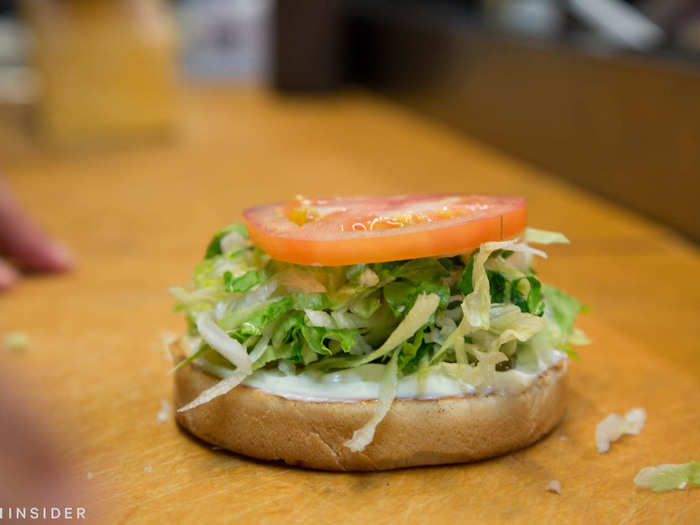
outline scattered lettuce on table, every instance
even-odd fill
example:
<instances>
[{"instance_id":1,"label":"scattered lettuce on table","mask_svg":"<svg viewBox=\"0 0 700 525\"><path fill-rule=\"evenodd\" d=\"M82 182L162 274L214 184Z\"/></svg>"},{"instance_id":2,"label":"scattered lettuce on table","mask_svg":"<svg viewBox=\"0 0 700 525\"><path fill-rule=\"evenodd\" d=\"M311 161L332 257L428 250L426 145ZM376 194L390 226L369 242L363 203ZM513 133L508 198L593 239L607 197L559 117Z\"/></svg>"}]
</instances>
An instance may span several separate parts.
<instances>
[{"instance_id":1,"label":"scattered lettuce on table","mask_svg":"<svg viewBox=\"0 0 700 525\"><path fill-rule=\"evenodd\" d=\"M700 487L700 462L696 461L692 461L682 464L665 464L642 468L634 479L635 484L641 487L650 489L656 492L678 489L682 490L688 487Z\"/></svg>"},{"instance_id":2,"label":"scattered lettuce on table","mask_svg":"<svg viewBox=\"0 0 700 525\"><path fill-rule=\"evenodd\" d=\"M223 381L180 410L187 410L235 387L257 369L274 367L289 374L307 369L322 372L351 368L371 363L387 366L382 380L379 415L357 432L347 445L358 451L371 441L375 428L395 397L397 379L408 374L422 374L431 366L451 362L467 375L500 373L519 366L528 368L557 349L575 355L571 345L588 343L584 334L575 328L576 317L584 310L580 303L563 291L541 282L532 265L532 258L546 254L528 243L569 242L562 234L528 229L522 239L483 243L478 249L457 255L335 267L301 266L272 259L250 241L244 226L234 224L219 231L208 245L204 258L195 268L192 280L187 286L170 288L178 310L184 312L187 321L189 354L183 363L194 362Z\"/></svg>"}]
</instances>

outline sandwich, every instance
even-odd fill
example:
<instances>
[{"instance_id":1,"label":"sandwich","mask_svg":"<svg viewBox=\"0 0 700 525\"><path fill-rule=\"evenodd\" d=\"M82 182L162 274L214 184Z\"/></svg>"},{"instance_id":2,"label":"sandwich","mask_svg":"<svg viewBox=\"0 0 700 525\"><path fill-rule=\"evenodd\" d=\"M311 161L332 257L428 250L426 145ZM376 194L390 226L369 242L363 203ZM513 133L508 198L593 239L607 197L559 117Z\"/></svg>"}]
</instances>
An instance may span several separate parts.
<instances>
[{"instance_id":1,"label":"sandwich","mask_svg":"<svg viewBox=\"0 0 700 525\"><path fill-rule=\"evenodd\" d=\"M243 211L244 224L232 224L214 235L187 286L170 288L187 322L187 332L174 343L176 420L185 429L205 441L243 455L316 469L366 471L473 461L503 454L530 445L552 430L564 415L568 357L575 354L572 346L588 342L574 323L583 306L563 291L540 281L532 261L546 256L540 245L569 242L563 234L527 228L526 201L521 197L449 194L421 194L392 196L313 199L298 196L286 202L256 206Z\"/></svg>"}]
</instances>

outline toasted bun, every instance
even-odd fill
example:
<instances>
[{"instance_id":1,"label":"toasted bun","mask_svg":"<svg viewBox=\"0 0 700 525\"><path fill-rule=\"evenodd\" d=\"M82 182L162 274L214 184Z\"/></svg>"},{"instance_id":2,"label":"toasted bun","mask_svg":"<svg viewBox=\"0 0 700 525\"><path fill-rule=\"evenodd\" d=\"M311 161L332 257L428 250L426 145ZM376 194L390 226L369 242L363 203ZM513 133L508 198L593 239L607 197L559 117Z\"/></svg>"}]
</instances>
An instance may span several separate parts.
<instances>
[{"instance_id":1,"label":"toasted bun","mask_svg":"<svg viewBox=\"0 0 700 525\"><path fill-rule=\"evenodd\" d=\"M552 429L561 419L565 410L565 390L566 360L542 373L525 391L514 395L475 395L428 400L396 399L387 415L377 428L373 441L361 452L353 452L343 445L374 413L376 401L328 402L308 402L283 398L246 386L238 386L226 394L186 412L178 412L176 418L180 425L203 440L241 454L267 460L282 460L288 464L333 471L368 471L427 465L468 462L502 454L530 445ZM186 366L177 371L175 382L175 404L181 408L218 380L190 366Z\"/></svg>"}]
</instances>

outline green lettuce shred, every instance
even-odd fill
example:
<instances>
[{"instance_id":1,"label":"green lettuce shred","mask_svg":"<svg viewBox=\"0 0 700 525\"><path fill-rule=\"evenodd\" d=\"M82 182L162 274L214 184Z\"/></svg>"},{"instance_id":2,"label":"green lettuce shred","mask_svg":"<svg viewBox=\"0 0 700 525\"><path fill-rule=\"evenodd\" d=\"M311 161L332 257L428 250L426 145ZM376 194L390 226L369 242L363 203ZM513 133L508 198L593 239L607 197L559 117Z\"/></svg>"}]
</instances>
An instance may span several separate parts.
<instances>
[{"instance_id":1,"label":"green lettuce shred","mask_svg":"<svg viewBox=\"0 0 700 525\"><path fill-rule=\"evenodd\" d=\"M250 271L238 277L233 277L232 271L226 271L223 276L224 282L224 291L228 293L235 292L246 292L254 286L261 283L265 280L265 272L253 270L255 271Z\"/></svg>"},{"instance_id":2,"label":"green lettuce shred","mask_svg":"<svg viewBox=\"0 0 700 525\"><path fill-rule=\"evenodd\" d=\"M634 479L634 483L639 486L644 488L648 488L656 492L678 489L682 490L688 487L700 487L700 461L692 461L682 464L665 464L642 468Z\"/></svg>"},{"instance_id":3,"label":"green lettuce shred","mask_svg":"<svg viewBox=\"0 0 700 525\"><path fill-rule=\"evenodd\" d=\"M568 238L561 233L542 230L529 227L525 230L524 240L528 243L549 244L558 243L569 244L570 242Z\"/></svg>"},{"instance_id":4,"label":"green lettuce shred","mask_svg":"<svg viewBox=\"0 0 700 525\"><path fill-rule=\"evenodd\" d=\"M6 349L11 352L17 353L21 352L26 349L29 343L29 336L24 332L16 331L6 333L3 337L3 342Z\"/></svg>"},{"instance_id":5,"label":"green lettuce shred","mask_svg":"<svg viewBox=\"0 0 700 525\"><path fill-rule=\"evenodd\" d=\"M580 302L560 289L545 284L542 286L541 291L549 308L548 312L550 317L559 328L563 334L569 335L573 332L575 320L582 311L582 306Z\"/></svg>"},{"instance_id":6,"label":"green lettuce shred","mask_svg":"<svg viewBox=\"0 0 700 525\"><path fill-rule=\"evenodd\" d=\"M208 245L205 254L205 260L215 257L222 254L221 240L230 233L238 233L243 239L248 239L248 233L246 227L241 224L234 223L224 228L216 233Z\"/></svg>"},{"instance_id":7,"label":"green lettuce shred","mask_svg":"<svg viewBox=\"0 0 700 525\"><path fill-rule=\"evenodd\" d=\"M237 372L236 366L217 350L218 346L210 343L197 329L197 320L205 313L223 335L247 351L251 370L278 366L287 371L316 370L341 370L371 363L389 367L396 372L387 385L408 374L425 375L427 368L444 362L458 364L464 377L528 366L544 351L573 352L571 345L588 342L584 334L575 327L575 320L583 310L581 303L561 290L541 282L531 267L532 256L545 254L519 240L484 243L477 249L457 255L335 267L301 266L274 260L251 243L244 226L233 224L216 233L207 248L204 259L195 268L191 282L184 287L170 288L178 311L183 311L188 322L188 335L199 342L192 347L186 362L200 363L204 369ZM537 243L568 242L562 234L529 229L523 237ZM211 391L219 395L226 389L221 388ZM354 447L366 440L357 438ZM233 378L226 385L239 384ZM361 436L374 434L368 430Z\"/></svg>"}]
</instances>

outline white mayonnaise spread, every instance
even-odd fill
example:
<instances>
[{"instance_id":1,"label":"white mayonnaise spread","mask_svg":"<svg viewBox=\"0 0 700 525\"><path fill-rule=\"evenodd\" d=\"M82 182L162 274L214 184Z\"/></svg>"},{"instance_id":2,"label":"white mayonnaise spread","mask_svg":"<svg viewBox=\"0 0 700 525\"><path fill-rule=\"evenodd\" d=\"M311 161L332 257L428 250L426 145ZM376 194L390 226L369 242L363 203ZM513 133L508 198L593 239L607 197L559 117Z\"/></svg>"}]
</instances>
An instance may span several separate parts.
<instances>
[{"instance_id":1,"label":"white mayonnaise spread","mask_svg":"<svg viewBox=\"0 0 700 525\"><path fill-rule=\"evenodd\" d=\"M496 393L513 394L523 391L531 384L549 367L560 362L566 367L566 353L553 349L544 355L540 354L536 363L531 363L526 369L517 367L508 371L483 374L476 368L466 367L461 373L457 364L443 363L430 367L422 378L416 373L398 379L397 399L432 399L446 397ZM368 364L356 368L328 373L305 371L295 374L286 374L276 369L260 369L244 380L243 384L280 397L312 402L345 401L376 399L379 395L379 387L384 365L376 364Z\"/></svg>"}]
</instances>

